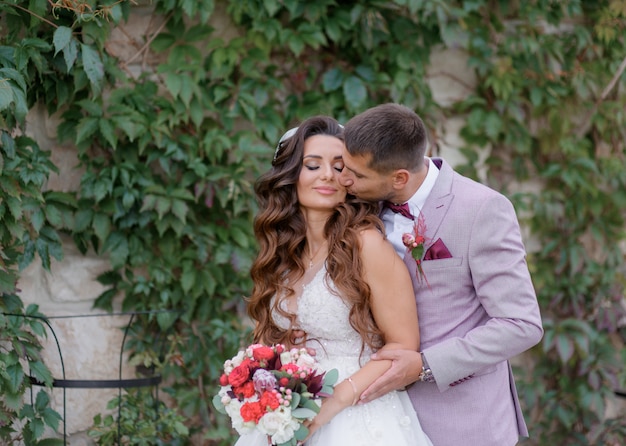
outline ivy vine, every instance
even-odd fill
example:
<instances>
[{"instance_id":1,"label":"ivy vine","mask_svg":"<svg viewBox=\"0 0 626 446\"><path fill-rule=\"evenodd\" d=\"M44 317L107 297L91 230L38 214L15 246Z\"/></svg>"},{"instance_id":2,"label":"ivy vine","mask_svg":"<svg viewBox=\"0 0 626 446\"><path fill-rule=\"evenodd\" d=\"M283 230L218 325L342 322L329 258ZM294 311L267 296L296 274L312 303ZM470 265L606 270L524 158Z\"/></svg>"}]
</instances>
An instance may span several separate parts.
<instances>
[{"instance_id":1,"label":"ivy vine","mask_svg":"<svg viewBox=\"0 0 626 446\"><path fill-rule=\"evenodd\" d=\"M227 421L209 407L224 357L230 357L248 331L240 316L250 284L247 272L257 247L251 229L256 210L251 187L258 173L267 168L276 141L286 128L312 114L330 114L342 121L372 105L390 101L403 103L420 113L431 130L434 153L441 148L440 122L452 117L465 118L462 173L479 179L480 150L488 149L484 182L512 198L529 234L529 263L544 317L545 338L527 357L531 364L515 370L532 437L525 444L617 445L626 439L625 417L605 417L606 402L616 402L615 389L626 388L626 335L624 233L626 214L625 103L626 71L626 0L578 0L518 2L491 0L358 0L354 2L278 0L155 0L151 2L64 0L0 0L0 285L2 313L37 314L37 307L23 307L16 284L21 270L36 259L47 269L52 259L62 259L62 243L73 243L84 253L92 251L110 260L110 270L97 279L109 288L95 302L106 310L169 310L133 330L134 361L163 369L179 412L188 417L189 438L228 445L232 435ZM37 417L14 401L27 391L21 360L37 361L37 339L31 336L32 350L1 349L0 382L14 397L0 396L0 440L41 439L44 431L34 428L26 434L9 420L40 419L54 429L56 416ZM59 143L74 144L83 174L78 190L69 192L47 190L47 178L58 170L30 133L25 116L37 104L61 120L56 132ZM477 80L475 91L450 106L437 103L430 89L427 69L432 54L444 48L464 50ZM125 31L129 16L139 10L150 13L153 25L140 42ZM39 331L21 318L0 315L0 327L14 327L1 345ZM172 352L165 359L156 357L149 347L162 330L172 330ZM113 29L126 36L133 55L121 57L106 44ZM233 27L233 36L219 28L227 18ZM101 424L98 420L99 438L109 438Z\"/></svg>"}]
</instances>

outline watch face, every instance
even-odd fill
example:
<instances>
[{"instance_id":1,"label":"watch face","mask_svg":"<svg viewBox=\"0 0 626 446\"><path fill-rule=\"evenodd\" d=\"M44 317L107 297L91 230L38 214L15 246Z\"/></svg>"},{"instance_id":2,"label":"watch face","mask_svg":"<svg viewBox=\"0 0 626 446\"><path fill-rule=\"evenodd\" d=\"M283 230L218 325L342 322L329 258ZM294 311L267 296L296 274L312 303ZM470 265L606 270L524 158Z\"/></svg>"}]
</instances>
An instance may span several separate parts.
<instances>
[{"instance_id":1,"label":"watch face","mask_svg":"<svg viewBox=\"0 0 626 446\"><path fill-rule=\"evenodd\" d=\"M423 382L435 382L434 376L433 375L431 369L422 369L422 371L419 376L419 380Z\"/></svg>"}]
</instances>

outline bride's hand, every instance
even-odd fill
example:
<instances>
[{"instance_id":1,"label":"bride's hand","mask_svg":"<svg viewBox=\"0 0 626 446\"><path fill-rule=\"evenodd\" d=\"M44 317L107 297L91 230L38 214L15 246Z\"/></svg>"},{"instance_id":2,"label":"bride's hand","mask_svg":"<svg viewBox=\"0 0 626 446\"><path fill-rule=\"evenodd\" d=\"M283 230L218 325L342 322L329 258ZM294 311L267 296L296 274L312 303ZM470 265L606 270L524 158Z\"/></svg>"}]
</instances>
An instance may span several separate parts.
<instances>
[{"instance_id":1,"label":"bride's hand","mask_svg":"<svg viewBox=\"0 0 626 446\"><path fill-rule=\"evenodd\" d=\"M333 417L343 410L347 405L338 400L338 398L333 397L329 397L324 399L319 413L310 421L305 422L304 425L309 429L309 433L303 442L305 442L320 428L331 421Z\"/></svg>"}]
</instances>

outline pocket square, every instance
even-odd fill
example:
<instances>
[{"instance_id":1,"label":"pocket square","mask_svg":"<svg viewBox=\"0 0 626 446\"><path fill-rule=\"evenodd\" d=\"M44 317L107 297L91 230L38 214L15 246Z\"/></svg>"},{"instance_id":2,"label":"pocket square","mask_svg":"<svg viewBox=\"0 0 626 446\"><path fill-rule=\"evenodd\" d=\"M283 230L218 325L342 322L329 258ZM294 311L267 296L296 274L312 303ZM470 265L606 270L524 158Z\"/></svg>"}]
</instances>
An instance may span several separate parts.
<instances>
[{"instance_id":1,"label":"pocket square","mask_svg":"<svg viewBox=\"0 0 626 446\"><path fill-rule=\"evenodd\" d=\"M441 259L452 258L452 256L443 242L439 237L435 242L427 251L424 256L424 260L432 260Z\"/></svg>"}]
</instances>

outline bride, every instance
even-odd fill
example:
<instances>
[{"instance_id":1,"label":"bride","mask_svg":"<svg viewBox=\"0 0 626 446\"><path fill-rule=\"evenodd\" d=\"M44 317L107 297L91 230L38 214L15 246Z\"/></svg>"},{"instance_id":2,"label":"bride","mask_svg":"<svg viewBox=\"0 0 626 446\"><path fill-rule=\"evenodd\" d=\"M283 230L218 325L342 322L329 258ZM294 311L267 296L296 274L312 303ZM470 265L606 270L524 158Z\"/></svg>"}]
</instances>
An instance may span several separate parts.
<instances>
[{"instance_id":1,"label":"bride","mask_svg":"<svg viewBox=\"0 0 626 446\"><path fill-rule=\"evenodd\" d=\"M359 403L360 394L391 366L389 361L369 361L370 354L380 349L419 349L419 333L416 307L409 274L405 265L384 237L384 228L377 216L376 206L354 199L337 181L342 168L343 128L333 118L318 116L306 120L297 128L286 133L278 144L271 169L258 179L255 189L260 208L254 227L261 249L251 269L254 288L248 303L248 313L255 322L254 341L270 345L279 343L288 344L295 339L314 350L323 370L338 369L339 379L332 396L324 399L319 414L307 425L310 433L304 444L308 446L429 446L433 445L422 430L406 391L395 391L366 404ZM235 446L266 446L269 439L256 431L239 438Z\"/></svg>"}]
</instances>

